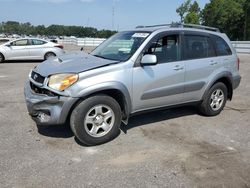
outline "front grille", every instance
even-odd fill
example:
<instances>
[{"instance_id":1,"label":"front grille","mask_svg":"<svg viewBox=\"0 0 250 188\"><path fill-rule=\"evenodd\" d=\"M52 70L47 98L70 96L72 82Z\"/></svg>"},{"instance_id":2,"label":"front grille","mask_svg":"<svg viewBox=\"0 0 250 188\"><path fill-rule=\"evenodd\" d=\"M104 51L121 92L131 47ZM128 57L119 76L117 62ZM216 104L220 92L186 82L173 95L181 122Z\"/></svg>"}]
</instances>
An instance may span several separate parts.
<instances>
[{"instance_id":1,"label":"front grille","mask_svg":"<svg viewBox=\"0 0 250 188\"><path fill-rule=\"evenodd\" d=\"M44 83L45 77L44 77L37 73L33 71L32 70L31 77L35 82L42 84Z\"/></svg>"},{"instance_id":2,"label":"front grille","mask_svg":"<svg viewBox=\"0 0 250 188\"><path fill-rule=\"evenodd\" d=\"M50 96L59 96L54 93L46 89L42 88L41 88L37 86L31 82L30 81L30 86L33 92L37 93L38 94L42 94Z\"/></svg>"}]
</instances>

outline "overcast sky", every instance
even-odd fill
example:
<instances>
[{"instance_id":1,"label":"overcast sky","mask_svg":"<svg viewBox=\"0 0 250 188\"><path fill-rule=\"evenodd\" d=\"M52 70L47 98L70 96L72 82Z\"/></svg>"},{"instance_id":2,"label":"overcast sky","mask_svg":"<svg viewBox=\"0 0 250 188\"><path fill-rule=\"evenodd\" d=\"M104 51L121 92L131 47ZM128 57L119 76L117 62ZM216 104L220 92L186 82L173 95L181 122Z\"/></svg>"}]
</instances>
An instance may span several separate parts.
<instances>
[{"instance_id":1,"label":"overcast sky","mask_svg":"<svg viewBox=\"0 0 250 188\"><path fill-rule=\"evenodd\" d=\"M95 27L99 29L107 29L124 30L133 28L138 25L144 25L170 23L173 21L179 21L179 17L176 13L176 8L185 0L0 0L0 22L10 21L8 20L23 22L30 22L34 25L38 25L42 24L47 26L51 24L76 25L81 26L88 26ZM203 9L205 4L209 2L209 0L197 0L197 1ZM114 22L112 18L112 7L114 7Z\"/></svg>"}]
</instances>

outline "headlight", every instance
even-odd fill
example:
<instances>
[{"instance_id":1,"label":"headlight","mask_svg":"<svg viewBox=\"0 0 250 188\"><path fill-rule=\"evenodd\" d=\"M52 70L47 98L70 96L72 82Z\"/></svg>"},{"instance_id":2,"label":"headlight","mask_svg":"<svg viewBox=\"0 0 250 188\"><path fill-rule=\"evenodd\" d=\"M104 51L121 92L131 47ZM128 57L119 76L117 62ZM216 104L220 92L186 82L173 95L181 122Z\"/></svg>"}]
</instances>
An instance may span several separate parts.
<instances>
[{"instance_id":1,"label":"headlight","mask_svg":"<svg viewBox=\"0 0 250 188\"><path fill-rule=\"evenodd\" d=\"M53 89L56 90L60 91L64 91L64 90L72 85L76 82L77 82L78 78L78 75L76 74L58 74L50 76L48 86Z\"/></svg>"}]
</instances>

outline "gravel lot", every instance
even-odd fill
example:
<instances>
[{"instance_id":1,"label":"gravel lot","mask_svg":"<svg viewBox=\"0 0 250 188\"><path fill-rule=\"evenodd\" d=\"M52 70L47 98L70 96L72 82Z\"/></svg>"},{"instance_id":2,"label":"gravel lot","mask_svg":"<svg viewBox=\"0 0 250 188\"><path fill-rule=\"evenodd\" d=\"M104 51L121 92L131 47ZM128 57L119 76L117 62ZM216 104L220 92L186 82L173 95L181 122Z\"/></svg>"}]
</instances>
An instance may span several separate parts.
<instances>
[{"instance_id":1,"label":"gravel lot","mask_svg":"<svg viewBox=\"0 0 250 188\"><path fill-rule=\"evenodd\" d=\"M107 144L96 147L85 147L76 142L68 125L58 126L53 126L46 128L37 127L28 115L23 94L23 86L29 71L40 62L8 62L0 65L0 171L0 187L33 187L37 188L48 187L238 187L250 187L250 73L250 55L241 55L241 73L243 79L239 88L235 92L233 101L228 103L221 115L210 118L197 115L195 108L189 107L160 111L130 118L129 126L124 126L119 137Z\"/></svg>"}]
</instances>

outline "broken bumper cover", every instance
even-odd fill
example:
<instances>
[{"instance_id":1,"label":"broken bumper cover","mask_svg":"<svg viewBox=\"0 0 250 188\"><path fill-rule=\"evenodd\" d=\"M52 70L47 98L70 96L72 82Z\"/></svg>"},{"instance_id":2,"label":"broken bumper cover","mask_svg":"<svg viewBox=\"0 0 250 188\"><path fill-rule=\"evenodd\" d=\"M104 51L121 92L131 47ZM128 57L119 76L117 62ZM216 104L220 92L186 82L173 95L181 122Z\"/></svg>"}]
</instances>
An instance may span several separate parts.
<instances>
[{"instance_id":1,"label":"broken bumper cover","mask_svg":"<svg viewBox=\"0 0 250 188\"><path fill-rule=\"evenodd\" d=\"M66 121L69 113L73 105L77 102L78 98L74 98L62 96L49 96L42 94L38 94L32 91L29 81L25 84L24 93L27 107L29 114L36 123L36 124L41 125L49 125L64 124Z\"/></svg>"}]
</instances>

